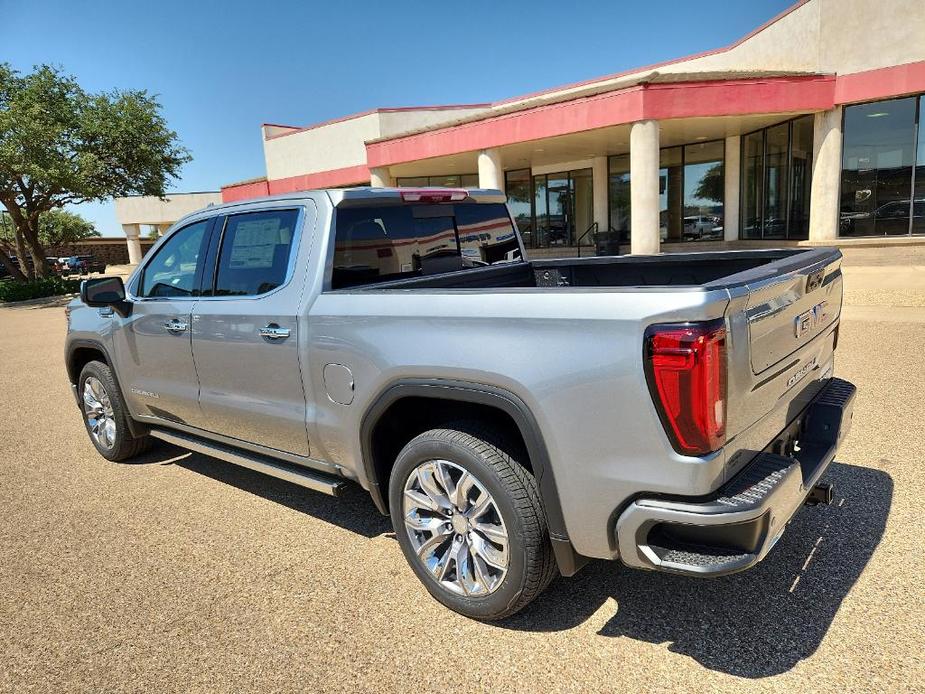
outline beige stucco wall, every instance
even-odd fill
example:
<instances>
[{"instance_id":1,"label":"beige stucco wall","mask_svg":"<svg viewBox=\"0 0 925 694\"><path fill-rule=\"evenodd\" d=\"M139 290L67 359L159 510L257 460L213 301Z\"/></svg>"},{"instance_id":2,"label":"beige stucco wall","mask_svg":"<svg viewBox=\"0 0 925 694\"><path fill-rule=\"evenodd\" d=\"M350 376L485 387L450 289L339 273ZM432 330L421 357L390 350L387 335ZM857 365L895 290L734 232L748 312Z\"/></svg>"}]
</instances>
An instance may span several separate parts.
<instances>
[{"instance_id":1,"label":"beige stucco wall","mask_svg":"<svg viewBox=\"0 0 925 694\"><path fill-rule=\"evenodd\" d=\"M490 106L481 106L483 107L422 110L380 111L380 137L391 137L423 128L436 125L444 124L490 110Z\"/></svg>"},{"instance_id":2,"label":"beige stucco wall","mask_svg":"<svg viewBox=\"0 0 925 694\"><path fill-rule=\"evenodd\" d=\"M816 72L819 64L819 39L821 4L818 0L812 0L786 15L776 22L730 50L658 68L661 74L683 73L704 71L717 72L752 71L797 71ZM855 0L841 0L850 5Z\"/></svg>"},{"instance_id":3,"label":"beige stucco wall","mask_svg":"<svg viewBox=\"0 0 925 694\"><path fill-rule=\"evenodd\" d=\"M430 109L391 111L383 110L322 125L279 137L267 136L284 132L279 126L264 126L264 152L268 178L272 180L357 166L366 164L365 141L395 135L421 128L449 122L476 114L488 107L471 108Z\"/></svg>"},{"instance_id":4,"label":"beige stucco wall","mask_svg":"<svg viewBox=\"0 0 925 694\"><path fill-rule=\"evenodd\" d=\"M206 207L210 204L222 204L221 192L201 192L195 193L173 194L162 200L154 196L137 196L118 198L114 199L117 221L123 225L135 225L139 224L152 225L171 224L186 215Z\"/></svg>"},{"instance_id":5,"label":"beige stucco wall","mask_svg":"<svg viewBox=\"0 0 925 694\"><path fill-rule=\"evenodd\" d=\"M380 137L379 113L372 113L324 125L280 137L263 140L267 179L274 180L312 173L351 167L366 164L365 140Z\"/></svg>"},{"instance_id":6,"label":"beige stucco wall","mask_svg":"<svg viewBox=\"0 0 925 694\"><path fill-rule=\"evenodd\" d=\"M819 4L822 22L819 71L843 74L925 60L925 0L813 0L813 4Z\"/></svg>"}]
</instances>

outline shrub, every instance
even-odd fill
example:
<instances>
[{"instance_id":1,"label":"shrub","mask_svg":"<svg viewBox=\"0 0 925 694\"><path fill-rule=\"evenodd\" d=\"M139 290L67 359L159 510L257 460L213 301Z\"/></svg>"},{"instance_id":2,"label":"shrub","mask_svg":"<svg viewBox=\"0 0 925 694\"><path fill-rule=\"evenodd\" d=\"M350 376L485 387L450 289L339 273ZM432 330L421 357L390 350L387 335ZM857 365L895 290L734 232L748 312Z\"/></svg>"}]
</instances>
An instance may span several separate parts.
<instances>
[{"instance_id":1,"label":"shrub","mask_svg":"<svg viewBox=\"0 0 925 694\"><path fill-rule=\"evenodd\" d=\"M0 301L7 302L21 301L44 297L75 293L79 291L80 280L66 279L56 276L38 279L24 283L20 283L13 281L0 281Z\"/></svg>"}]
</instances>

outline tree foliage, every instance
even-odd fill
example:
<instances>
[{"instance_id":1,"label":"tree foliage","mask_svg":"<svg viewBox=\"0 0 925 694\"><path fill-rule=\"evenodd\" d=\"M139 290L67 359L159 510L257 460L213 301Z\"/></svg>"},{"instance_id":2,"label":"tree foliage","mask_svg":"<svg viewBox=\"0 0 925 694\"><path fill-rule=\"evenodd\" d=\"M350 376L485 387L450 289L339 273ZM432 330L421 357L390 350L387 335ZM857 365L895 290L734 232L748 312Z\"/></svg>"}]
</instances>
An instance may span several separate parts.
<instances>
[{"instance_id":1,"label":"tree foliage","mask_svg":"<svg viewBox=\"0 0 925 694\"><path fill-rule=\"evenodd\" d=\"M92 223L77 214L59 209L53 209L40 216L39 233L39 239L45 249L53 248L78 242L84 239L101 236ZM0 212L4 216L0 223L0 248L15 255L15 228L6 212Z\"/></svg>"},{"instance_id":2,"label":"tree foliage","mask_svg":"<svg viewBox=\"0 0 925 694\"><path fill-rule=\"evenodd\" d=\"M32 266L40 277L45 272L41 217L51 210L67 205L135 194L163 197L169 180L177 177L183 164L190 160L189 152L181 146L162 115L159 101L144 90L112 91L94 94L84 91L73 77L50 65L36 66L31 74L23 75L0 62L0 201L11 215L21 275L29 275ZM0 253L0 262L9 266L9 254ZM31 267L27 265L23 250L32 257Z\"/></svg>"},{"instance_id":3,"label":"tree foliage","mask_svg":"<svg viewBox=\"0 0 925 694\"><path fill-rule=\"evenodd\" d=\"M724 188L723 167L723 163L717 163L709 168L704 174L694 192L694 197L702 199L717 202L721 202L724 198Z\"/></svg>"}]
</instances>

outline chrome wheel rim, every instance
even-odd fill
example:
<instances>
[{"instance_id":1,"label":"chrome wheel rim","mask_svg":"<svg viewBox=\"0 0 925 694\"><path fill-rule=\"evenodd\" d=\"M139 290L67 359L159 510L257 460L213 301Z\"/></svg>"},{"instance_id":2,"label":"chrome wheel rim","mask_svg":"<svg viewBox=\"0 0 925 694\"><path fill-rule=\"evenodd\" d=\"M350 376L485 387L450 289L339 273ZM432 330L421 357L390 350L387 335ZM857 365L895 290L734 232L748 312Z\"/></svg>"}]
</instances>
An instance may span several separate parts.
<instances>
[{"instance_id":1,"label":"chrome wheel rim","mask_svg":"<svg viewBox=\"0 0 925 694\"><path fill-rule=\"evenodd\" d=\"M89 376L84 383L83 394L84 410L89 431L92 439L99 445L111 450L115 444L116 438L116 430L114 416L111 401L101 381L93 376Z\"/></svg>"},{"instance_id":2,"label":"chrome wheel rim","mask_svg":"<svg viewBox=\"0 0 925 694\"><path fill-rule=\"evenodd\" d=\"M481 482L461 466L446 460L430 460L419 464L406 480L403 497L403 518L408 537L419 561L440 585L453 593L469 596L487 595L497 590L503 581L509 567L509 542L505 524L495 501Z\"/></svg>"}]
</instances>

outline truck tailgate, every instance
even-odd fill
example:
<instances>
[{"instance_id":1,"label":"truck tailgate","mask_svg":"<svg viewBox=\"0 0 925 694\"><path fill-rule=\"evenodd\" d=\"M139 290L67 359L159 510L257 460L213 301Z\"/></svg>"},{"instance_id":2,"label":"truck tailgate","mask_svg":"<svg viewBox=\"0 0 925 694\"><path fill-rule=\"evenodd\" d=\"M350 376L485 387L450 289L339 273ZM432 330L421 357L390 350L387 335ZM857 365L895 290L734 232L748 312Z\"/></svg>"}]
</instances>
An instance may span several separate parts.
<instances>
[{"instance_id":1,"label":"truck tailgate","mask_svg":"<svg viewBox=\"0 0 925 694\"><path fill-rule=\"evenodd\" d=\"M736 444L727 450L730 467L737 469L771 442L817 393L832 374L835 342L842 301L841 253L835 249L815 249L780 259L768 265L726 278L731 296L726 318L731 331L728 357L727 410L727 441Z\"/></svg>"},{"instance_id":2,"label":"truck tailgate","mask_svg":"<svg viewBox=\"0 0 925 694\"><path fill-rule=\"evenodd\" d=\"M815 263L807 268L791 272L782 277L755 287L749 286L749 295L746 312L748 322L750 359L753 373L761 374L797 352L811 342L837 320L840 313L842 298L840 269L836 260L829 263Z\"/></svg>"}]
</instances>

